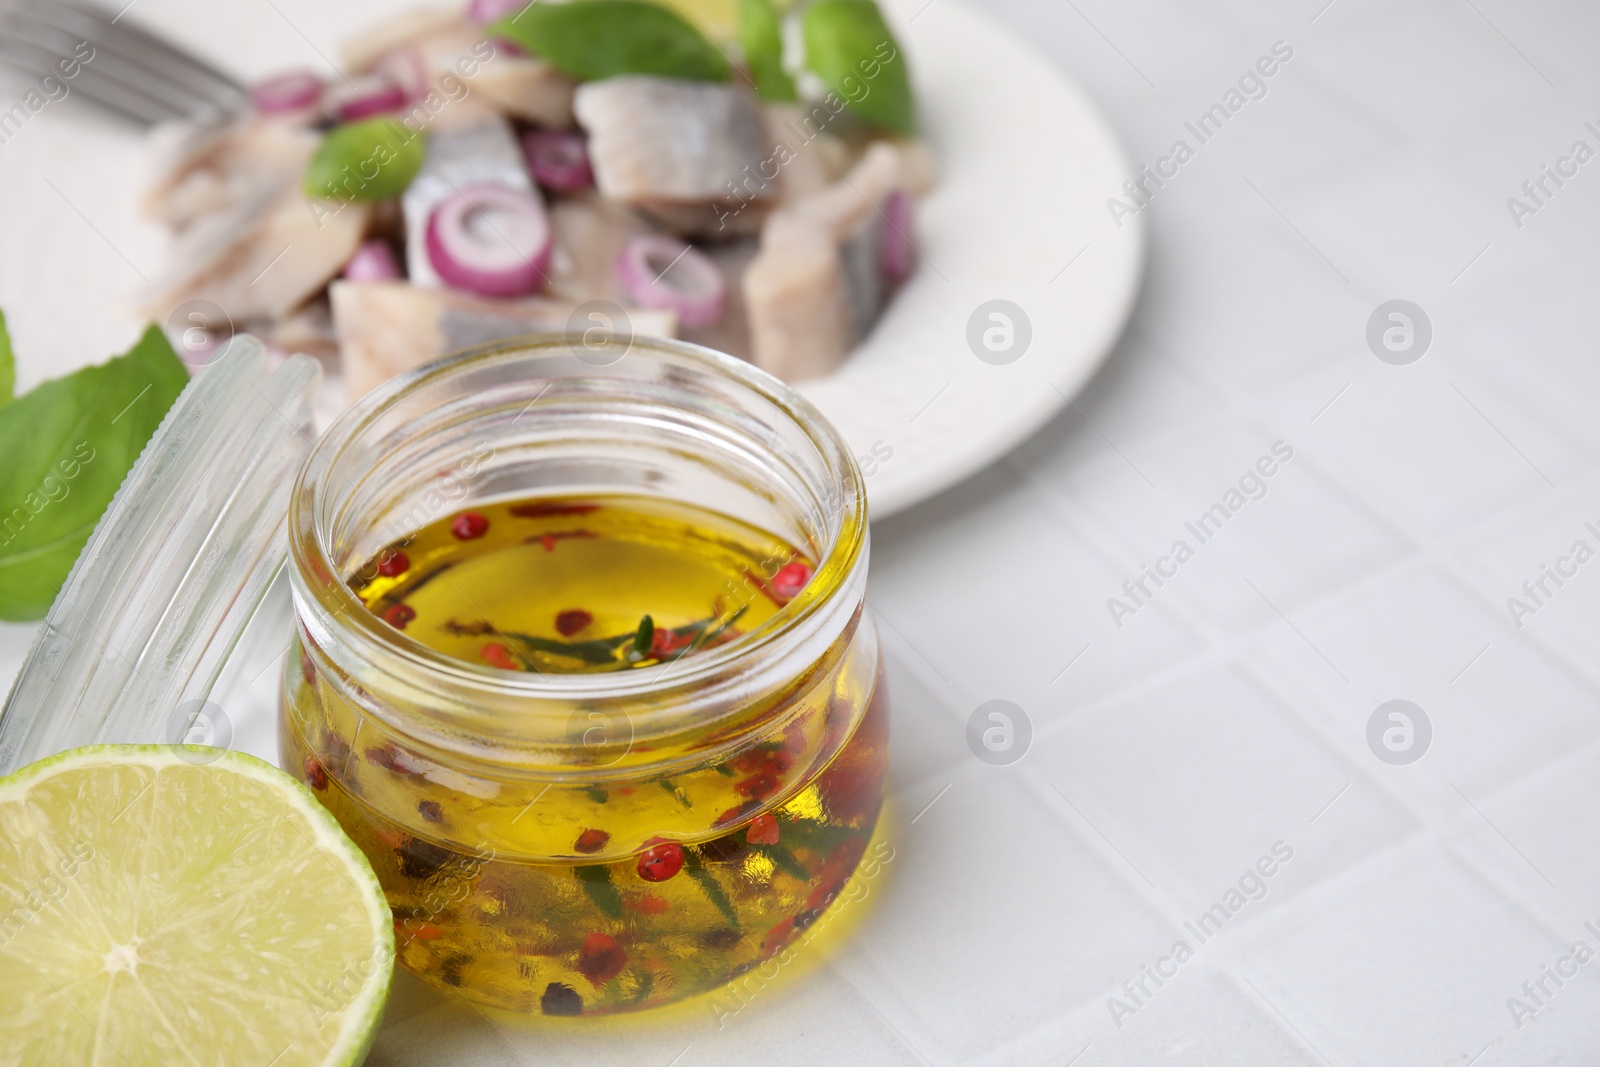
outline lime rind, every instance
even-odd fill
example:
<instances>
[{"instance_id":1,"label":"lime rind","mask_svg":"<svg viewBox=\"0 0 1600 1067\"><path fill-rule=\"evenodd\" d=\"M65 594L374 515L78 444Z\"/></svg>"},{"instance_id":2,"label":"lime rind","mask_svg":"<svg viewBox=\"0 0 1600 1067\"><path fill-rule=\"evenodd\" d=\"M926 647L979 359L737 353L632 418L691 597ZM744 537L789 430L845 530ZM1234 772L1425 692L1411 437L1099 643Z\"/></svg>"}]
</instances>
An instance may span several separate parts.
<instances>
[{"instance_id":1,"label":"lime rind","mask_svg":"<svg viewBox=\"0 0 1600 1067\"><path fill-rule=\"evenodd\" d=\"M64 751L0 780L0 991L10 1003L0 1026L0 1059L44 1063L18 1051L27 1046L56 1057L76 1039L129 1052L139 1048L164 1050L154 1062L257 1062L278 1055L277 1066L360 1064L370 1048L389 993L394 955L391 913L371 865L306 788L272 766L247 754L188 747L107 745ZM220 1018L233 1043L284 1044L279 1048L184 1047L185 1035L201 1034ZM120 860L85 879L62 845L65 830L86 870L99 852ZM337 1033L310 1040L285 1028L297 1019L317 1028L337 1019ZM29 897L43 899L33 885L58 867L74 875L49 883L48 906L32 908ZM108 932L158 930L149 945ZM48 1023L69 1018L63 1003L85 1026L51 1031ZM178 905L174 913L141 916L141 908L164 902ZM123 967L149 977L118 985ZM319 937L338 942L343 955L331 956ZM55 991L24 990L35 976ZM83 998L104 985L98 1009ZM125 796L142 776L150 781L135 796ZM72 790L93 784L91 799ZM129 1006L138 997L143 1015ZM355 932L365 925L370 941Z\"/></svg>"}]
</instances>

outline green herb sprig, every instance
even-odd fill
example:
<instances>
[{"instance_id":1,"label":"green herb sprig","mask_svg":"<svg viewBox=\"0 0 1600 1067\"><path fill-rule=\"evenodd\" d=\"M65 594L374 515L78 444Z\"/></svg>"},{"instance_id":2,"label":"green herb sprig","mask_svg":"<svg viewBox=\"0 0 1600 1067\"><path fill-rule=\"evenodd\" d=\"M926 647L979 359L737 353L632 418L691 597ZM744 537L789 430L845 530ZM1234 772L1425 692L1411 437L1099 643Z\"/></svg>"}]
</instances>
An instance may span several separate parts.
<instances>
[{"instance_id":1,"label":"green herb sprig","mask_svg":"<svg viewBox=\"0 0 1600 1067\"><path fill-rule=\"evenodd\" d=\"M508 639L515 647L511 650L531 669L536 669L534 655L563 657L598 667L629 667L645 665L659 661L652 651L656 642L657 627L651 615L642 616L639 627L624 634L581 641L566 641L506 630L486 624L486 630ZM664 631L673 637L671 645L675 650L659 658L670 661L681 658L717 642L745 613L748 606L742 606L725 619L714 616ZM454 624L453 632L466 632L462 624Z\"/></svg>"}]
</instances>

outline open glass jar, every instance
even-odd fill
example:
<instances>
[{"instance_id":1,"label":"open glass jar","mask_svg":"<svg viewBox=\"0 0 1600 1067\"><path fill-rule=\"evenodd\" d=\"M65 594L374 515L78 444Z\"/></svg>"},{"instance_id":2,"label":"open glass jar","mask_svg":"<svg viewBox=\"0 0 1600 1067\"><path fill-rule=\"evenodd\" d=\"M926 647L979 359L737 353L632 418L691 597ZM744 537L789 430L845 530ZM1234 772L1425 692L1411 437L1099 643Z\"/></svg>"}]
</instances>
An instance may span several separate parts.
<instances>
[{"instance_id":1,"label":"open glass jar","mask_svg":"<svg viewBox=\"0 0 1600 1067\"><path fill-rule=\"evenodd\" d=\"M563 1015L631 1012L705 992L776 956L820 917L864 856L878 818L887 760L887 722L876 635L863 609L869 546L862 481L847 448L816 411L786 387L744 363L684 344L545 337L484 347L423 368L378 389L341 417L315 447L290 497L289 538L297 634L285 667L280 740L283 765L303 778L370 858L395 912L398 959L424 979L501 1009ZM637 533L640 513L654 541L681 539L712 548L729 573L702 623L644 620L658 636L583 645L616 649L618 660L599 670L551 670L544 648L566 654L555 636L502 635L503 620L417 617L423 587L384 581L424 573L433 590L460 585L463 611L481 597L552 605L550 585L580 577L624 600L637 590L608 588L635 575L606 569ZM486 582L482 567L533 553L532 567L505 566L505 589ZM428 634L465 635L485 656L464 655ZM598 613L575 608L555 621L560 634ZM800 588L775 588L778 574L805 576ZM680 522L686 508L717 522Z\"/></svg>"}]
</instances>

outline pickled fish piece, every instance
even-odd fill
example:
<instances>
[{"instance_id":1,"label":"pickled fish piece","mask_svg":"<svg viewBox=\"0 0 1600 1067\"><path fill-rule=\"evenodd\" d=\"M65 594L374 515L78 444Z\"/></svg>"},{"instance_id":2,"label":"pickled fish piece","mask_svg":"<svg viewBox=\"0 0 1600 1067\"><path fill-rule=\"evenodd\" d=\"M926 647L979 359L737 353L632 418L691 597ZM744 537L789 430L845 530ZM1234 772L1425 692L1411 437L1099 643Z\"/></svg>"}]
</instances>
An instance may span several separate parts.
<instances>
[{"instance_id":1,"label":"pickled fish piece","mask_svg":"<svg viewBox=\"0 0 1600 1067\"><path fill-rule=\"evenodd\" d=\"M634 210L623 204L592 194L558 200L549 207L554 239L554 247L548 272L547 290L551 295L577 302L594 299L608 299L623 304L628 302L618 278L617 264L624 248L631 238L655 232Z\"/></svg>"},{"instance_id":2,"label":"pickled fish piece","mask_svg":"<svg viewBox=\"0 0 1600 1067\"><path fill-rule=\"evenodd\" d=\"M890 290L884 267L884 246L887 238L903 239L903 234L887 234L885 211L892 195L904 187L902 155L891 145L874 144L845 179L773 213L763 227L760 252L744 277L744 293L749 315L753 361L788 382L817 377L830 373L873 327Z\"/></svg>"},{"instance_id":3,"label":"pickled fish piece","mask_svg":"<svg viewBox=\"0 0 1600 1067\"><path fill-rule=\"evenodd\" d=\"M754 231L776 196L776 184L760 175L771 154L762 110L754 95L743 86L647 76L624 76L587 83L578 88L574 107L579 122L590 135L589 149L599 190L604 196L640 207L676 233L687 236L730 237Z\"/></svg>"},{"instance_id":4,"label":"pickled fish piece","mask_svg":"<svg viewBox=\"0 0 1600 1067\"><path fill-rule=\"evenodd\" d=\"M339 341L341 368L351 402L385 380L454 351L528 333L566 330L577 305L570 301L535 297L517 300L490 300L447 289L423 289L402 281L364 282L336 281L330 288L334 322ZM672 338L678 329L675 317L668 313L629 308L632 331L637 334Z\"/></svg>"},{"instance_id":5,"label":"pickled fish piece","mask_svg":"<svg viewBox=\"0 0 1600 1067\"><path fill-rule=\"evenodd\" d=\"M470 25L453 6L413 8L368 24L360 36L347 39L341 49L347 70L352 73L368 72L387 55L404 46L418 44Z\"/></svg>"},{"instance_id":6,"label":"pickled fish piece","mask_svg":"<svg viewBox=\"0 0 1600 1067\"><path fill-rule=\"evenodd\" d=\"M405 117L415 127L454 128L480 121L487 107L542 126L565 128L573 124L572 99L576 83L539 58L520 55L488 37L486 29L452 8L413 11L387 20L378 30L346 43L345 51L349 71L381 74L401 84L413 101Z\"/></svg>"},{"instance_id":7,"label":"pickled fish piece","mask_svg":"<svg viewBox=\"0 0 1600 1067\"><path fill-rule=\"evenodd\" d=\"M314 357L324 364L334 363L338 356L338 338L334 328L330 304L325 296L317 296L282 320L266 325L261 337L270 345L290 353L304 353Z\"/></svg>"},{"instance_id":8,"label":"pickled fish piece","mask_svg":"<svg viewBox=\"0 0 1600 1067\"><path fill-rule=\"evenodd\" d=\"M151 139L158 175L144 195L142 207L145 216L180 230L202 216L234 207L267 193L284 190L299 180L322 138L316 131L290 122L270 119L249 119L223 125L172 124L158 129Z\"/></svg>"},{"instance_id":9,"label":"pickled fish piece","mask_svg":"<svg viewBox=\"0 0 1600 1067\"><path fill-rule=\"evenodd\" d=\"M781 211L769 218L761 236L761 249L744 278L743 290L749 318L751 358L757 365L787 382L828 375L855 346L857 335L838 243L819 225L799 215Z\"/></svg>"},{"instance_id":10,"label":"pickled fish piece","mask_svg":"<svg viewBox=\"0 0 1600 1067\"><path fill-rule=\"evenodd\" d=\"M505 47L499 45L492 60L487 62L469 82L473 92L479 94L488 104L517 118L546 128L567 129L574 125L574 99L577 83L541 58L511 55Z\"/></svg>"},{"instance_id":11,"label":"pickled fish piece","mask_svg":"<svg viewBox=\"0 0 1600 1067\"><path fill-rule=\"evenodd\" d=\"M169 257L169 274L153 282L144 305L151 315L162 320L177 304L200 298L217 304L235 322L283 318L321 290L357 249L368 228L372 206L358 202L308 201L295 187L284 190L261 190L234 208L202 217L177 237Z\"/></svg>"},{"instance_id":12,"label":"pickled fish piece","mask_svg":"<svg viewBox=\"0 0 1600 1067\"><path fill-rule=\"evenodd\" d=\"M680 325L680 334L684 340L720 351L748 361L752 356L748 313L743 287L738 283L760 251L760 241L753 236L733 241L707 245L702 250L729 280L724 311L716 321L700 326Z\"/></svg>"},{"instance_id":13,"label":"pickled fish piece","mask_svg":"<svg viewBox=\"0 0 1600 1067\"><path fill-rule=\"evenodd\" d=\"M820 191L843 178L858 160L858 152L846 141L829 132L824 118L829 114L825 107L817 117L799 103L768 103L763 104L764 119L773 160L763 176L771 175L776 168L779 172L778 196L781 203L788 204Z\"/></svg>"}]
</instances>

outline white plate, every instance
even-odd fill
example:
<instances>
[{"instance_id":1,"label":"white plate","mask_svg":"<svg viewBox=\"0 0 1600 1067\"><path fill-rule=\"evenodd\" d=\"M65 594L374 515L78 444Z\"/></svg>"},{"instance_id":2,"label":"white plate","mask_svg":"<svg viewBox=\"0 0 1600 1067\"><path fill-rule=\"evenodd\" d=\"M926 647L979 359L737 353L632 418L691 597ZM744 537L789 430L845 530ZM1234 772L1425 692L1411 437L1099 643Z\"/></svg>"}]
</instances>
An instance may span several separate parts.
<instances>
[{"instance_id":1,"label":"white plate","mask_svg":"<svg viewBox=\"0 0 1600 1067\"><path fill-rule=\"evenodd\" d=\"M1135 216L1116 228L1105 205L1131 171L1108 124L1080 89L1015 38L960 0L885 0L911 61L922 121L939 161L940 187L918 210L919 268L867 342L832 376L801 388L844 433L867 470L872 514L879 518L930 497L1005 454L1064 405L1110 351L1136 297L1143 256L1143 221ZM48 105L0 150L0 185L8 199L0 218L0 304L13 322L23 387L121 351L141 325L129 309L143 276L154 277L164 252L165 236L136 217L145 153L139 136L69 102ZM142 0L136 13L145 22L199 48L227 43L226 61L248 77L289 65L325 66L345 36L407 4L372 0L283 0L271 5L221 5L198 0ZM968 346L968 321L980 305L1001 298L1022 309L1033 334L1027 352L1007 366L982 362ZM21 100L24 85L0 80L0 92Z\"/></svg>"}]
</instances>

